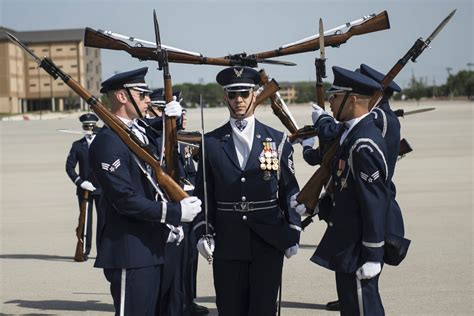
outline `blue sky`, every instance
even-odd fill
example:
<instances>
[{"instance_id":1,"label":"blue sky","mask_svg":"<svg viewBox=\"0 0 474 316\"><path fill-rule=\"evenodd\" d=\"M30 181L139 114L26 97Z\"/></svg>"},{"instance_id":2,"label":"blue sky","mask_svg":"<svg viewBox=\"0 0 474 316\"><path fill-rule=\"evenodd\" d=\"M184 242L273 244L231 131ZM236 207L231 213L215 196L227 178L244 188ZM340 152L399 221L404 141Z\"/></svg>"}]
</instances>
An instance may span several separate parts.
<instances>
[{"instance_id":1,"label":"blue sky","mask_svg":"<svg viewBox=\"0 0 474 316\"><path fill-rule=\"evenodd\" d=\"M152 1L96 0L92 1L48 0L0 0L0 25L20 31L91 27L97 29L103 29L152 41L154 40L153 9L157 10L160 26L162 43L215 57L240 52L254 53L274 49L318 32L318 19L323 18L325 30L366 15L387 10L390 18L391 28L385 31L354 37L339 48L327 48L326 52L328 72L328 81L332 80L330 67L336 65L352 69L357 68L360 63L366 63L386 73L394 64L413 44L418 37L426 38L444 17L452 10L457 8L457 14L432 43L432 49L428 49L421 55L416 64L410 62L395 80L405 88L413 72L418 77L422 77L430 83L444 84L447 76L447 67L453 68L452 72L467 68L467 63L474 63L473 26L474 5L472 0L456 1L422 0L310 1L301 0L271 1L239 1L220 0L180 1ZM297 63L297 67L287 67L263 65L269 75L279 81L315 80L314 59L320 52L310 52L279 58ZM110 76L116 71L123 71L149 65L148 82L154 86L161 86L161 75L156 70L156 62L139 62L129 57L128 53L113 51L102 51L103 79ZM193 82L214 82L216 73L222 68L217 66L171 64L170 70L174 83Z\"/></svg>"}]
</instances>

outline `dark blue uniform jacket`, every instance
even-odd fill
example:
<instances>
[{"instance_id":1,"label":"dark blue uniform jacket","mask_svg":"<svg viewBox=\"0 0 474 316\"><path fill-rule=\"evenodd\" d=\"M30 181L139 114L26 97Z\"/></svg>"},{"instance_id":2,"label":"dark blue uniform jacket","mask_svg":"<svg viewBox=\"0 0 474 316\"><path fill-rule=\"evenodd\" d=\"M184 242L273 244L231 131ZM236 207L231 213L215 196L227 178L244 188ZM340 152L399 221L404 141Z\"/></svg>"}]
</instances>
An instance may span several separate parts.
<instances>
[{"instance_id":1,"label":"dark blue uniform jacket","mask_svg":"<svg viewBox=\"0 0 474 316\"><path fill-rule=\"evenodd\" d=\"M350 132L332 162L331 173L331 182L329 190L332 195L332 203L327 220L328 227L311 260L320 265L337 272L352 273L364 263L368 261L383 262L386 217L390 206L390 196L388 188L388 169L386 157L386 146L379 129L374 124L373 117L370 115L363 118ZM316 124L331 124L331 120L319 120Z\"/></svg>"},{"instance_id":2,"label":"dark blue uniform jacket","mask_svg":"<svg viewBox=\"0 0 474 316\"><path fill-rule=\"evenodd\" d=\"M100 186L96 178L92 172L89 163L89 150L86 138L84 137L74 142L73 143L67 158L66 163L66 171L70 179L77 185L76 194L82 196L84 190L80 188L81 182L88 181L92 183L96 189L96 190L90 193L93 195L100 195L101 191ZM79 174L77 174L76 169L77 164L79 164ZM76 181L79 176L80 180Z\"/></svg>"},{"instance_id":3,"label":"dark blue uniform jacket","mask_svg":"<svg viewBox=\"0 0 474 316\"><path fill-rule=\"evenodd\" d=\"M163 263L164 231L165 227L164 222L178 226L181 218L180 202L164 204L155 200L155 192L135 160L133 158L131 152L118 136L108 128L103 128L96 137L90 148L90 158L91 166L103 190L102 202L105 213L104 223L98 233L99 248L95 266L105 268L134 268L150 266Z\"/></svg>"},{"instance_id":4,"label":"dark blue uniform jacket","mask_svg":"<svg viewBox=\"0 0 474 316\"><path fill-rule=\"evenodd\" d=\"M291 144L285 139L280 160L280 175L275 171L270 171L264 178L264 171L260 169L259 155L264 148L263 141L274 141L277 147L282 141L283 134L263 124L256 120L253 145L244 171L240 168L232 135L232 130L230 122L205 135L205 150L208 211L208 215L211 232L215 234L216 247L214 254L215 259L232 260L252 260L253 256L251 252L251 230L268 244L283 251L299 242L299 236L301 228L300 216L290 206L290 196L299 191L298 185L294 175L293 152ZM264 206L259 201L275 201L272 207L249 212L217 210L220 201L227 207L231 207L229 203L235 203L248 202L250 207ZM198 197L204 202L204 196L202 158L200 159L196 181L196 192ZM196 236L201 237L205 233L203 222L197 224L198 231ZM204 211L199 216L204 220Z\"/></svg>"}]
</instances>

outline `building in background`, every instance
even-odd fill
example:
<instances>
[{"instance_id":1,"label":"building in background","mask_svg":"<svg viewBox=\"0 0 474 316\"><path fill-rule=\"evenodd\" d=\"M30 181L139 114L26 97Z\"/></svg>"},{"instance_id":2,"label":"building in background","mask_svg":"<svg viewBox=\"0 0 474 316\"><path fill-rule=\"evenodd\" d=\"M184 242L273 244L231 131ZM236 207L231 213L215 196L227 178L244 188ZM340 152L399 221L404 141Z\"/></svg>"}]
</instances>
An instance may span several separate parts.
<instances>
[{"instance_id":1,"label":"building in background","mask_svg":"<svg viewBox=\"0 0 474 316\"><path fill-rule=\"evenodd\" d=\"M297 91L294 85L294 84L289 83L287 82L283 82L280 84L280 88L279 92L284 101L289 104L294 103L295 103L297 96Z\"/></svg>"},{"instance_id":2,"label":"building in background","mask_svg":"<svg viewBox=\"0 0 474 316\"><path fill-rule=\"evenodd\" d=\"M99 95L101 76L101 65L100 50L96 48L84 47L83 39L84 35L84 29L49 30L41 31L23 31L19 32L6 28L0 27L0 113L22 113L34 111L58 111L78 109L85 110L86 104L60 79L55 80L43 70L38 67L35 61L28 56L16 45L9 41L5 31L10 32L29 47L39 57L50 57L56 65L87 89L94 95Z\"/></svg>"}]
</instances>

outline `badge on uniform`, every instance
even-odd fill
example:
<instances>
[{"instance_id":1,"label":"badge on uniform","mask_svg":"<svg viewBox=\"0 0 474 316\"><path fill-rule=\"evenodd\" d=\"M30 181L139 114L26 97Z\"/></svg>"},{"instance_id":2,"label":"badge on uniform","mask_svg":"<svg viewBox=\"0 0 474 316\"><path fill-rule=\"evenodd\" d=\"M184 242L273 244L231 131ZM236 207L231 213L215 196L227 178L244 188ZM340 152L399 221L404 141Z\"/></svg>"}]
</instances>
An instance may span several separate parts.
<instances>
[{"instance_id":1,"label":"badge on uniform","mask_svg":"<svg viewBox=\"0 0 474 316\"><path fill-rule=\"evenodd\" d=\"M336 174L339 178L341 176L345 168L346 162L345 160L339 159L338 162L338 168Z\"/></svg>"},{"instance_id":2,"label":"badge on uniform","mask_svg":"<svg viewBox=\"0 0 474 316\"><path fill-rule=\"evenodd\" d=\"M111 172L113 172L117 170L121 164L120 161L120 159L118 159L111 164L105 163L101 163L102 169Z\"/></svg>"},{"instance_id":3,"label":"badge on uniform","mask_svg":"<svg viewBox=\"0 0 474 316\"><path fill-rule=\"evenodd\" d=\"M270 180L271 176L271 171L277 171L279 168L279 164L278 155L275 142L269 141L265 141L261 144L263 144L263 149L259 156L260 168L264 172L263 179L266 181Z\"/></svg>"}]
</instances>

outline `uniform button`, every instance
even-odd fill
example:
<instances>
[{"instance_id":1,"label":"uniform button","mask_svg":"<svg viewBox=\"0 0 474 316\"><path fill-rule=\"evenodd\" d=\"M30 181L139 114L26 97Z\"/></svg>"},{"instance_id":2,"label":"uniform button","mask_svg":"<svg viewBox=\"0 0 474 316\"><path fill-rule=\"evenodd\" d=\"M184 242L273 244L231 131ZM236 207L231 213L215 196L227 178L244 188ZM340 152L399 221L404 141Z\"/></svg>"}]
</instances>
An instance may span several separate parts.
<instances>
[{"instance_id":1,"label":"uniform button","mask_svg":"<svg viewBox=\"0 0 474 316\"><path fill-rule=\"evenodd\" d=\"M246 182L246 178L244 177L242 177L241 180L242 183Z\"/></svg>"},{"instance_id":2,"label":"uniform button","mask_svg":"<svg viewBox=\"0 0 474 316\"><path fill-rule=\"evenodd\" d=\"M246 197L244 196L242 196L241 199L244 203L246 201Z\"/></svg>"},{"instance_id":3,"label":"uniform button","mask_svg":"<svg viewBox=\"0 0 474 316\"><path fill-rule=\"evenodd\" d=\"M247 220L247 216L244 215L242 218L244 221Z\"/></svg>"},{"instance_id":4,"label":"uniform button","mask_svg":"<svg viewBox=\"0 0 474 316\"><path fill-rule=\"evenodd\" d=\"M333 223L332 222L328 222L329 227L332 227L333 225Z\"/></svg>"},{"instance_id":5,"label":"uniform button","mask_svg":"<svg viewBox=\"0 0 474 316\"><path fill-rule=\"evenodd\" d=\"M334 200L332 204L334 208L336 205L335 201Z\"/></svg>"}]
</instances>

